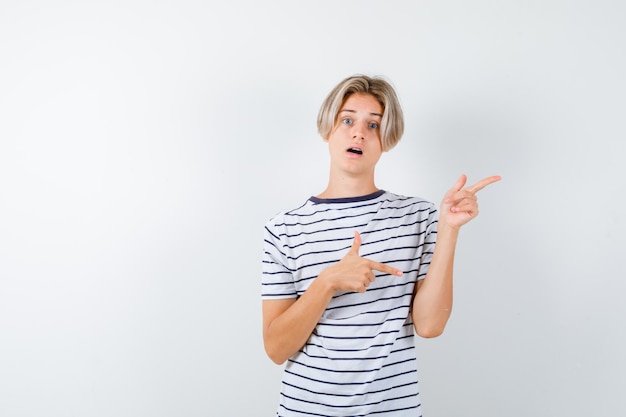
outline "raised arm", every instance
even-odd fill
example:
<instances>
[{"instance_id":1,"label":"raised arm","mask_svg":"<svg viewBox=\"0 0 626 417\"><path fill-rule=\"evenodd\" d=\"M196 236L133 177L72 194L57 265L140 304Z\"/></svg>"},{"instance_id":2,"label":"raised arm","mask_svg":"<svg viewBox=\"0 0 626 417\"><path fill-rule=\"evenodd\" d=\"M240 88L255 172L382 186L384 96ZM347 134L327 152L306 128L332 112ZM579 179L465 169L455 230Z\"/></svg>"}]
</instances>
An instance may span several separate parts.
<instances>
[{"instance_id":1,"label":"raised arm","mask_svg":"<svg viewBox=\"0 0 626 417\"><path fill-rule=\"evenodd\" d=\"M443 331L450 316L453 302L453 268L456 244L460 227L478 215L478 207L476 193L488 185L500 180L499 176L488 177L471 186L464 187L468 178L463 174L446 194L441 204L437 232L437 240L434 251L426 277L417 284L417 288L413 301L412 316L416 332L421 336L429 338L439 336Z\"/></svg>"},{"instance_id":2,"label":"raised arm","mask_svg":"<svg viewBox=\"0 0 626 417\"><path fill-rule=\"evenodd\" d=\"M303 294L298 299L264 300L262 305L263 313L263 338L266 352L275 363L281 364L299 350L307 341L323 314L336 291L348 291L365 292L366 288L375 280L374 270L398 276L403 275L401 270L358 256L361 243L361 236L355 231L355 237L351 247L345 256L337 264L324 269Z\"/></svg>"}]
</instances>

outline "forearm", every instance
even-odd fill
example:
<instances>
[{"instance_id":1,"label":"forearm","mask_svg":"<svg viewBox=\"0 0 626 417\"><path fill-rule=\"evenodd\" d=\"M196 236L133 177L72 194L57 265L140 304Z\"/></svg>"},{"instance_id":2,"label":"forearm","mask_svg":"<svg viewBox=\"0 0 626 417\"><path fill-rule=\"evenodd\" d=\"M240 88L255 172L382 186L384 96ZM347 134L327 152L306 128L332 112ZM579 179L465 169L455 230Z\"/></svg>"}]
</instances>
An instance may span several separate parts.
<instances>
[{"instance_id":1,"label":"forearm","mask_svg":"<svg viewBox=\"0 0 626 417\"><path fill-rule=\"evenodd\" d=\"M311 284L301 297L264 327L264 341L267 354L274 362L279 364L284 362L301 348L309 338L323 314L334 293L333 289L326 281L321 274Z\"/></svg>"},{"instance_id":2,"label":"forearm","mask_svg":"<svg viewBox=\"0 0 626 417\"><path fill-rule=\"evenodd\" d=\"M437 242L426 277L420 284L413 301L412 316L416 332L423 337L436 337L442 333L450 316L453 302L453 269L455 250L459 230L441 225L437 235Z\"/></svg>"}]
</instances>

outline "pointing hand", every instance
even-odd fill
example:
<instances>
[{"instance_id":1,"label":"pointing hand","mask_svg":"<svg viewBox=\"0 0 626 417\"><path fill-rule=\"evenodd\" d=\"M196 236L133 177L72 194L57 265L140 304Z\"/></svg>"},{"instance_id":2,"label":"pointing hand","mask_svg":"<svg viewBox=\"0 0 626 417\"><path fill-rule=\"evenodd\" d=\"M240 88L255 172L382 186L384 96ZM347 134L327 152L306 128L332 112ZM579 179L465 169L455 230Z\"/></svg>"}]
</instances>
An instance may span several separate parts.
<instances>
[{"instance_id":1,"label":"pointing hand","mask_svg":"<svg viewBox=\"0 0 626 417\"><path fill-rule=\"evenodd\" d=\"M444 225L457 229L477 216L479 212L478 207L476 193L491 184L500 180L501 176L493 176L485 178L470 186L464 188L467 180L466 175L462 174L455 184L445 195L441 205L439 222Z\"/></svg>"},{"instance_id":2,"label":"pointing hand","mask_svg":"<svg viewBox=\"0 0 626 417\"><path fill-rule=\"evenodd\" d=\"M367 287L376 279L373 271L385 272L391 275L400 276L404 273L396 268L359 256L359 252L362 241L359 233L355 232L354 239L351 247L341 261L326 270L328 278L335 291L348 291L365 292Z\"/></svg>"}]
</instances>

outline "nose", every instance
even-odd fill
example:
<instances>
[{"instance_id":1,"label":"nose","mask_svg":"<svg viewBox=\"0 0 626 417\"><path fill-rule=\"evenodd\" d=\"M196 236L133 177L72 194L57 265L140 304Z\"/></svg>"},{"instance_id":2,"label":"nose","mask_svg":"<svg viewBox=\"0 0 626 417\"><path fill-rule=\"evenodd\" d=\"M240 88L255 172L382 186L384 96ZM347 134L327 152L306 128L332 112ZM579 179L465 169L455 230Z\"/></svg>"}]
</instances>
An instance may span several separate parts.
<instances>
[{"instance_id":1,"label":"nose","mask_svg":"<svg viewBox=\"0 0 626 417\"><path fill-rule=\"evenodd\" d=\"M352 138L355 140L361 140L361 141L365 139L365 135L363 132L365 131L365 127L361 124L359 123L355 123L352 132Z\"/></svg>"}]
</instances>

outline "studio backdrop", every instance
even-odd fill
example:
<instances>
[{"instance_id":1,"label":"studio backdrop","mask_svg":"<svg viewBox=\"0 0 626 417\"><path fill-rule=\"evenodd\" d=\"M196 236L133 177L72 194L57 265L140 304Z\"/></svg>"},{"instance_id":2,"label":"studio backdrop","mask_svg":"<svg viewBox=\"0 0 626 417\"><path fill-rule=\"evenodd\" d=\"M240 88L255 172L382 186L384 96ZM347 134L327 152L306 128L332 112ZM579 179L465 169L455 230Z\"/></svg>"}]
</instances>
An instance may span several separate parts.
<instances>
[{"instance_id":1,"label":"studio backdrop","mask_svg":"<svg viewBox=\"0 0 626 417\"><path fill-rule=\"evenodd\" d=\"M480 215L461 230L455 268L455 306L446 331L440 338L416 340L424 416L431 417L610 416L624 409L626 277L623 261L626 246L623 202L626 189L626 99L626 6L620 1L278 1L3 1L0 10L0 411L3 417L275 416L282 367L272 363L262 349L260 292L263 225L277 211L296 206L326 188L329 152L316 131L317 110L335 83L351 74L383 75L397 88L406 118L405 136L396 148L383 155L377 169L378 187L400 194L416 195L437 203L463 172L471 182L493 174L503 179L479 193Z\"/></svg>"}]
</instances>

